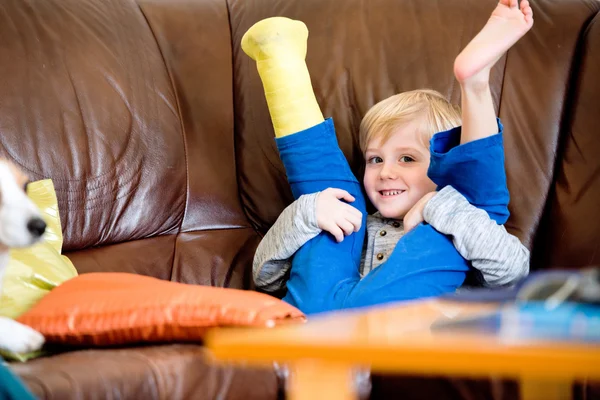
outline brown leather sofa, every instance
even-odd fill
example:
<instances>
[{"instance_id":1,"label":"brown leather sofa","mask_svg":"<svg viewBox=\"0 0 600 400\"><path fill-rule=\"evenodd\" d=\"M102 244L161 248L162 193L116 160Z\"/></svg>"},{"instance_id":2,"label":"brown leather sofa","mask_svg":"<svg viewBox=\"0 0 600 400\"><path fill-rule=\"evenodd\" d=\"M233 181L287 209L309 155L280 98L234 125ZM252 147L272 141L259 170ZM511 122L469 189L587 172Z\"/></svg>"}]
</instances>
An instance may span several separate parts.
<instances>
[{"instance_id":1,"label":"brown leather sofa","mask_svg":"<svg viewBox=\"0 0 600 400\"><path fill-rule=\"evenodd\" d=\"M430 86L458 103L460 94L452 72L453 58L486 21L496 1L492 0L429 1L405 0L2 0L0 11L0 108L1 138L0 155L11 158L35 179L52 178L56 186L65 238L64 249L81 274L96 271L124 271L195 284L252 289L250 263L258 241L292 198L275 147L268 112L255 66L240 50L240 37L255 21L280 14L305 21L310 30L308 63L319 102L326 116L334 116L341 146L359 177L362 161L356 136L362 115L378 100L401 91ZM508 229L532 249L532 269L559 267L575 268L598 264L600 231L600 129L600 3L596 0L535 0L535 28L492 71L492 89L497 108L505 126L506 162L511 198ZM273 371L212 365L202 345L171 345L73 351L12 366L38 397L52 399L273 399L280 395ZM515 398L519 389L514 382L412 377L374 377L373 398ZM576 397L589 398L594 394L586 384L575 387Z\"/></svg>"}]
</instances>

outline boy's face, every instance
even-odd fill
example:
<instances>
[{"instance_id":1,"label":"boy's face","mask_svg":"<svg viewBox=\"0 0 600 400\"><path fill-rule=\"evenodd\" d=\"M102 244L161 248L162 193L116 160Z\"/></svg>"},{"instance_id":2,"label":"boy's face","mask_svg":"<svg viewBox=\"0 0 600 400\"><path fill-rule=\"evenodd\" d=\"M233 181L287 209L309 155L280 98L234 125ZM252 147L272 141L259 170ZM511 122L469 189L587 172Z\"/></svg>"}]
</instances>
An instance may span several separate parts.
<instances>
[{"instance_id":1,"label":"boy's face","mask_svg":"<svg viewBox=\"0 0 600 400\"><path fill-rule=\"evenodd\" d=\"M380 138L375 139L368 143L365 155L366 161L364 184L367 195L382 216L388 218L402 219L417 201L427 193L436 190L436 185L426 176L430 161L430 154L425 142L416 128L416 123L409 123L395 129L388 141L382 144Z\"/></svg>"}]
</instances>

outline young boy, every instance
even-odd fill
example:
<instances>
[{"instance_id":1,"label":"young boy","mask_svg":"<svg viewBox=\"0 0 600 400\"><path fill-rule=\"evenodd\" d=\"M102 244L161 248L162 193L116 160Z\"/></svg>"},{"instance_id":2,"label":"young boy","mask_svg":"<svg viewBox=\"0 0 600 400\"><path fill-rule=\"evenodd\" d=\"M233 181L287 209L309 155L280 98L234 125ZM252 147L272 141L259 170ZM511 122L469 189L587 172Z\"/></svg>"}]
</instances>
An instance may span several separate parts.
<instances>
[{"instance_id":1,"label":"young boy","mask_svg":"<svg viewBox=\"0 0 600 400\"><path fill-rule=\"evenodd\" d=\"M317 227L325 230L303 244L294 255L285 300L309 313L432 296L455 290L464 282L469 265L444 233L453 234L458 249L467 253L473 246L462 246L455 225L449 232L439 232L430 225L420 224L401 237L388 257L376 258L384 262L361 279L359 269L365 233L365 202L360 188L337 144L332 120L324 120L314 96L305 62L307 32L304 24L283 18L274 18L259 22L247 32L242 41L242 49L255 60L264 86L280 152L294 196L303 200L302 195L323 192L311 200L316 203ZM533 25L532 12L527 1L501 0L485 27L455 60L455 75L461 85L462 99L462 127L439 133L432 138L429 150L423 140L424 134L433 132L427 126L427 112L413 114L403 120L396 120L386 129L375 129L363 120L366 167L364 182L366 194L384 218L401 219L419 221L423 211L425 220L440 226L459 216L462 211L446 212L436 224L436 215L444 202L472 203L489 215L488 225L503 224L508 217L508 200L502 143L502 126L496 119L488 83L491 66ZM338 228L349 236L338 243L328 232L340 237ZM338 198L348 200L358 212L337 203ZM434 196L427 194L437 187L441 191ZM456 124L441 127L447 129Z\"/></svg>"},{"instance_id":2,"label":"young boy","mask_svg":"<svg viewBox=\"0 0 600 400\"><path fill-rule=\"evenodd\" d=\"M429 192L418 201L401 221L394 218L401 213L387 209L401 193L401 189L415 180L424 185L423 192L434 184L428 179L423 179L429 159L428 143L433 133L449 129L460 124L460 112L439 93L431 90L416 90L389 97L372 107L362 121L359 134L361 149L367 162L363 184L368 189L378 184L386 186L386 194L378 212L367 217L367 239L363 246L360 269L361 277L384 263L400 238L419 223L425 221L438 231L451 236L454 245L462 256L471 263L474 269L469 284L492 286L509 285L528 274L529 252L517 238L507 233L503 226L497 224L483 211L470 204L463 196L449 185L438 192ZM351 202L355 199L347 192L340 189L329 188L321 192L303 195L284 210L258 246L253 262L253 276L257 288L267 292L275 292L284 288L291 265L291 257L300 247L323 231L330 232L339 243L346 236L361 228L361 212L339 199ZM366 154L368 144L377 140L393 144L396 139L405 145L398 165L382 167L381 157L370 147L370 154ZM399 135L393 136L394 129L404 121L421 121L422 125L413 149L407 147L408 142Z\"/></svg>"}]
</instances>

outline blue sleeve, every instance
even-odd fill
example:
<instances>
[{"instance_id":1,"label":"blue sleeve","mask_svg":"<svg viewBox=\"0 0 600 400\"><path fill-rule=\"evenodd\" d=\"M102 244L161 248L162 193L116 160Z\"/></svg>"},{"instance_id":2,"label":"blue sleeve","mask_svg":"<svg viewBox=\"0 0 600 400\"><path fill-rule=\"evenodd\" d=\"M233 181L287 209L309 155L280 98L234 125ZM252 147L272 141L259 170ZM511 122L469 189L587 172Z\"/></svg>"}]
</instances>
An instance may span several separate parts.
<instances>
[{"instance_id":1,"label":"blue sleeve","mask_svg":"<svg viewBox=\"0 0 600 400\"><path fill-rule=\"evenodd\" d=\"M328 236L320 235L306 244L294 257L288 288L288 292L284 300L308 314L318 313L335 310L368 306L435 296L454 291L464 283L469 264L458 252L450 239L430 226L421 224L405 235L397 244L389 259L361 280L356 266L352 264L351 252L352 242L329 243L329 246L339 246L340 251L320 252L324 241L332 241Z\"/></svg>"},{"instance_id":2,"label":"blue sleeve","mask_svg":"<svg viewBox=\"0 0 600 400\"><path fill-rule=\"evenodd\" d=\"M508 205L509 199L504 162L503 133L503 127L498 119L498 133L494 135L460 145L461 128L457 127L448 131L437 133L430 141L431 158L428 175L437 186L438 190L449 185L453 187L464 196L472 204L488 212L490 217L500 224L504 224L509 216Z\"/></svg>"}]
</instances>

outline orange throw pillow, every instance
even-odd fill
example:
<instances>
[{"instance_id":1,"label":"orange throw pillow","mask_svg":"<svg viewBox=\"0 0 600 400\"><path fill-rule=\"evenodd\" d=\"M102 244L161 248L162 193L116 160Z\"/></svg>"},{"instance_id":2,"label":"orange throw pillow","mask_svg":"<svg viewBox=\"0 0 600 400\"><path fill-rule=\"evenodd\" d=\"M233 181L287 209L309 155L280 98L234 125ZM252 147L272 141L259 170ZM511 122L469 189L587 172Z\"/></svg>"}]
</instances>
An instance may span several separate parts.
<instances>
[{"instance_id":1,"label":"orange throw pillow","mask_svg":"<svg viewBox=\"0 0 600 400\"><path fill-rule=\"evenodd\" d=\"M19 317L18 321L31 327L44 335L48 343L101 346L145 342L201 341L208 328L219 326L273 326L282 322L305 321L305 316L296 308L272 296L252 291L193 285L167 281L140 275L124 273L90 273L73 278L55 288L27 312Z\"/></svg>"}]
</instances>

